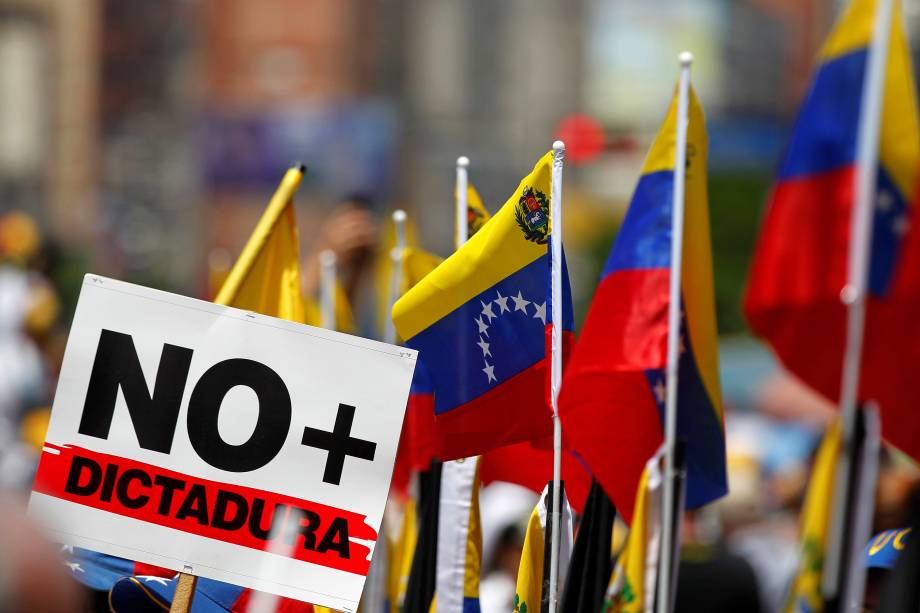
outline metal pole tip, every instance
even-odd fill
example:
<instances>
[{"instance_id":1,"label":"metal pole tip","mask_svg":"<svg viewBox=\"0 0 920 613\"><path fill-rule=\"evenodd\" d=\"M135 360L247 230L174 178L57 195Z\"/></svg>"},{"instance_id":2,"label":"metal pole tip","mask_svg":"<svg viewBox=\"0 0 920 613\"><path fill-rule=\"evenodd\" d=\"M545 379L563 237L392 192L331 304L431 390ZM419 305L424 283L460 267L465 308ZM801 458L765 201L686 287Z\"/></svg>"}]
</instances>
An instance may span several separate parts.
<instances>
[{"instance_id":1,"label":"metal pole tip","mask_svg":"<svg viewBox=\"0 0 920 613\"><path fill-rule=\"evenodd\" d=\"M470 163L470 161L468 157L464 156L461 156L457 158L457 162L456 163L458 167L467 168L469 167Z\"/></svg>"},{"instance_id":2,"label":"metal pole tip","mask_svg":"<svg viewBox=\"0 0 920 613\"><path fill-rule=\"evenodd\" d=\"M692 64L694 57L692 53L688 51L684 51L679 54L679 62L682 67L688 67Z\"/></svg>"},{"instance_id":3,"label":"metal pole tip","mask_svg":"<svg viewBox=\"0 0 920 613\"><path fill-rule=\"evenodd\" d=\"M405 211L401 209L397 209L399 210L394 211L392 215L392 220L393 218L394 223L401 224L405 222L407 218L407 215Z\"/></svg>"},{"instance_id":4,"label":"metal pole tip","mask_svg":"<svg viewBox=\"0 0 920 613\"><path fill-rule=\"evenodd\" d=\"M552 148L553 148L554 152L564 152L565 150L565 146L564 142L560 140L556 140L553 144Z\"/></svg>"},{"instance_id":5,"label":"metal pole tip","mask_svg":"<svg viewBox=\"0 0 920 613\"><path fill-rule=\"evenodd\" d=\"M336 261L336 254L331 250L327 249L320 252L319 257L320 262L322 267L329 267L335 265Z\"/></svg>"}]
</instances>

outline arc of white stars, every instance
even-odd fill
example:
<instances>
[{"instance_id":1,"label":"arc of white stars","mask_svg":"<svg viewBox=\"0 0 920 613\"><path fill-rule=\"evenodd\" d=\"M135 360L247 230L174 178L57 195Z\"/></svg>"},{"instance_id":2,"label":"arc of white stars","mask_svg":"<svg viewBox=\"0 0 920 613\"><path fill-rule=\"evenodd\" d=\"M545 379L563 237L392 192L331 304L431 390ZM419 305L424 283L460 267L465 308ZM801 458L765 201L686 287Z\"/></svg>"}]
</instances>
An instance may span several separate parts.
<instances>
[{"instance_id":1,"label":"arc of white stars","mask_svg":"<svg viewBox=\"0 0 920 613\"><path fill-rule=\"evenodd\" d=\"M479 334L488 337L488 324L482 321L482 317L480 316L474 320L477 325L479 329Z\"/></svg>"},{"instance_id":2,"label":"arc of white stars","mask_svg":"<svg viewBox=\"0 0 920 613\"><path fill-rule=\"evenodd\" d=\"M484 358L487 357L491 357L491 353L489 347L489 343L485 342L481 336L477 345L482 349Z\"/></svg>"}]
</instances>

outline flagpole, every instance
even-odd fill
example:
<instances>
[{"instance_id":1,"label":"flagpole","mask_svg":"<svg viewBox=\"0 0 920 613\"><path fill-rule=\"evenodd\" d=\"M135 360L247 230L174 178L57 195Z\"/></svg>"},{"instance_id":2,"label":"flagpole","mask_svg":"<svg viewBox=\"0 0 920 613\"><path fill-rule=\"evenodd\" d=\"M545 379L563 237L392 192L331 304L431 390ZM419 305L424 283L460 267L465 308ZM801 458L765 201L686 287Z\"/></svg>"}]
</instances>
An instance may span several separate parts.
<instances>
[{"instance_id":1,"label":"flagpole","mask_svg":"<svg viewBox=\"0 0 920 613\"><path fill-rule=\"evenodd\" d=\"M561 424L558 413L558 397L561 383L562 367L562 334L563 312L562 281L562 248L563 220L562 177L565 154L565 144L558 140L553 143L553 158L551 178L550 234L551 280L551 302L552 324L550 376L552 408L553 434L553 482L549 593L549 613L555 613L558 606L559 550L561 491L561 467L562 435Z\"/></svg>"},{"instance_id":2,"label":"flagpole","mask_svg":"<svg viewBox=\"0 0 920 613\"><path fill-rule=\"evenodd\" d=\"M336 268L337 262L336 254L331 250L322 250L319 255L320 269L320 292L321 326L326 329L335 330L337 326L336 315L336 280L337 272Z\"/></svg>"},{"instance_id":3,"label":"flagpole","mask_svg":"<svg viewBox=\"0 0 920 613\"><path fill-rule=\"evenodd\" d=\"M670 261L666 385L665 428L665 475L663 495L662 549L659 561L659 578L656 610L660 613L671 613L673 586L676 582L671 570L677 571L673 561L675 554L676 531L679 527L675 514L680 515L684 509L677 509L674 504L675 488L675 450L677 423L677 396L681 330L681 281L685 199L684 195L690 76L693 55L685 50L679 57L680 64L674 169L673 174L672 233Z\"/></svg>"},{"instance_id":4,"label":"flagpole","mask_svg":"<svg viewBox=\"0 0 920 613\"><path fill-rule=\"evenodd\" d=\"M468 170L470 163L469 157L464 156L459 156L456 162L456 186L455 209L455 246L458 250L468 239Z\"/></svg>"},{"instance_id":5,"label":"flagpole","mask_svg":"<svg viewBox=\"0 0 920 613\"><path fill-rule=\"evenodd\" d=\"M868 51L867 70L861 94L862 100L857 139L857 170L854 180L854 202L851 215L847 282L841 293L841 299L847 308L846 342L843 359L839 407L841 415L842 448L838 457L828 547L822 580L822 593L826 599L838 596L843 577L842 564L847 527L846 523L849 476L851 471L850 460L857 414L857 404L866 308L866 300L878 163L878 152L885 73L893 15L893 0L880 0L877 5L872 39Z\"/></svg>"},{"instance_id":6,"label":"flagpole","mask_svg":"<svg viewBox=\"0 0 920 613\"><path fill-rule=\"evenodd\" d=\"M400 296L400 292L403 282L403 258L406 247L406 235L405 226L407 218L406 212L398 208L392 215L395 232L395 245L391 251L390 256L392 264L388 305L388 313L384 335L384 342L393 344L397 342L395 326L392 320L392 310L393 306Z\"/></svg>"}]
</instances>

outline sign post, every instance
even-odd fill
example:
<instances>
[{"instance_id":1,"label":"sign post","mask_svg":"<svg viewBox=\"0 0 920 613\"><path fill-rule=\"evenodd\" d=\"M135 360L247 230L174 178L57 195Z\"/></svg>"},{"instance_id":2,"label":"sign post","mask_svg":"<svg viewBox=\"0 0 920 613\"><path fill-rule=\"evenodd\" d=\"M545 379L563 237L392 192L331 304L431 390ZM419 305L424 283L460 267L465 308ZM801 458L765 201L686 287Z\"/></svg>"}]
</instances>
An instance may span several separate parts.
<instances>
[{"instance_id":1,"label":"sign post","mask_svg":"<svg viewBox=\"0 0 920 613\"><path fill-rule=\"evenodd\" d=\"M87 274L75 314L29 510L65 543L349 612L357 608L380 527L417 352ZM182 576L172 610L183 611L182 593L193 594L195 578Z\"/></svg>"}]
</instances>

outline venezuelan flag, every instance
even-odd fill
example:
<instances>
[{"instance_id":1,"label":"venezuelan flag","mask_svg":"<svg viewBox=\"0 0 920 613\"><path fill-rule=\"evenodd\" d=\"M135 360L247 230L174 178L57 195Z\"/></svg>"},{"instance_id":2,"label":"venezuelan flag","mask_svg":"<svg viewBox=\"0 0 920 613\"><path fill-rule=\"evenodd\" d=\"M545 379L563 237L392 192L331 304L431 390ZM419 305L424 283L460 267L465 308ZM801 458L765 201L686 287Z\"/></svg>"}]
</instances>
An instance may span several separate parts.
<instances>
[{"instance_id":1,"label":"venezuelan flag","mask_svg":"<svg viewBox=\"0 0 920 613\"><path fill-rule=\"evenodd\" d=\"M397 331L409 346L420 350L421 362L434 383L434 409L441 438L441 460L472 456L502 445L548 436L551 431L550 411L545 400L545 338L552 311L548 293L550 260L548 256L551 170L553 153L544 155L502 208L470 240L407 293L394 305L393 318ZM573 326L570 293L564 269L562 327L570 339Z\"/></svg>"},{"instance_id":2,"label":"venezuelan flag","mask_svg":"<svg viewBox=\"0 0 920 613\"><path fill-rule=\"evenodd\" d=\"M820 613L824 607L824 599L821 593L823 562L825 558L827 535L834 488L836 463L841 447L841 430L839 421L835 421L827 430L816 455L808 488L802 510L800 521L800 551L797 572L792 582L784 609L785 613Z\"/></svg>"},{"instance_id":3,"label":"venezuelan flag","mask_svg":"<svg viewBox=\"0 0 920 613\"><path fill-rule=\"evenodd\" d=\"M800 112L762 223L745 299L745 313L753 330L768 341L785 367L830 399L839 397L846 313L839 294L846 283L859 125L862 111L862 94L878 1L854 0L840 17L821 51L814 79ZM884 78L877 180L868 284L869 292L860 398L879 401L884 436L907 452L920 458L920 420L914 419L913 366L920 358L920 342L916 314L920 306L920 244L918 207L913 206L920 162L920 136L914 80L900 6L896 1Z\"/></svg>"},{"instance_id":4,"label":"venezuelan flag","mask_svg":"<svg viewBox=\"0 0 920 613\"><path fill-rule=\"evenodd\" d=\"M563 381L559 406L565 434L627 520L631 517L634 494L646 461L663 442L667 348L673 177L677 106L676 94L666 119L651 148L625 218L607 262ZM683 312L678 394L678 436L688 439L688 506L700 506L726 493L724 429L719 380L706 176L707 140L702 108L690 89L685 192L685 230L681 287Z\"/></svg>"}]
</instances>

